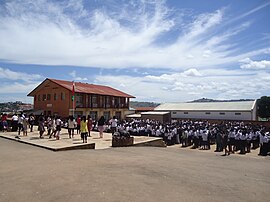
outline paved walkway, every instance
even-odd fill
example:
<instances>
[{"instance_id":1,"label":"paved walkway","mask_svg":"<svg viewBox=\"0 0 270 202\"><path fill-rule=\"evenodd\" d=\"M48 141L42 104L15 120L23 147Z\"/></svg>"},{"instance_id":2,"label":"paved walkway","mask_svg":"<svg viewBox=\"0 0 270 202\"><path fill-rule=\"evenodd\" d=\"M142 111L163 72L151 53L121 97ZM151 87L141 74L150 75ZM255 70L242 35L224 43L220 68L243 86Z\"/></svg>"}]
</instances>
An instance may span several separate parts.
<instances>
[{"instance_id":1,"label":"paved walkway","mask_svg":"<svg viewBox=\"0 0 270 202\"><path fill-rule=\"evenodd\" d=\"M54 138L49 139L49 137L45 132L44 139L39 139L39 131L37 131L37 127L35 127L33 132L28 132L28 136L23 136L21 132L19 138L15 137L18 136L18 132L0 132L0 136L7 139L16 140L20 142L56 151L64 150L83 149L107 149L112 147L112 135L109 133L104 133L104 138L99 138L99 133L91 130L91 137L88 137L88 142L83 144L80 135L75 133L74 138L69 138L67 129L61 129L60 140L57 140ZM147 143L154 141L159 141L162 139L160 138L140 136L136 136L134 139L134 145L137 145Z\"/></svg>"}]
</instances>

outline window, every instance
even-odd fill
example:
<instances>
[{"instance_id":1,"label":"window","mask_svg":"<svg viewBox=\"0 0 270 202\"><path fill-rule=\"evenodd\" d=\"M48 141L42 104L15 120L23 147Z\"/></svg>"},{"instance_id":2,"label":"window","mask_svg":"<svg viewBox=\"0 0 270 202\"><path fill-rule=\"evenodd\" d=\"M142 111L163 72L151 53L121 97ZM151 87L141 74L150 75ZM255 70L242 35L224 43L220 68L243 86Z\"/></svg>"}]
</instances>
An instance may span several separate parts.
<instances>
[{"instance_id":1,"label":"window","mask_svg":"<svg viewBox=\"0 0 270 202\"><path fill-rule=\"evenodd\" d=\"M61 91L61 100L65 100L65 93L62 93Z\"/></svg>"},{"instance_id":2,"label":"window","mask_svg":"<svg viewBox=\"0 0 270 202\"><path fill-rule=\"evenodd\" d=\"M235 113L235 115L241 115L241 113Z\"/></svg>"},{"instance_id":3,"label":"window","mask_svg":"<svg viewBox=\"0 0 270 202\"><path fill-rule=\"evenodd\" d=\"M110 111L105 111L103 115L104 115L105 120L108 121L110 118Z\"/></svg>"},{"instance_id":4,"label":"window","mask_svg":"<svg viewBox=\"0 0 270 202\"><path fill-rule=\"evenodd\" d=\"M55 92L54 94L54 100L57 100L58 98L57 94Z\"/></svg>"},{"instance_id":5,"label":"window","mask_svg":"<svg viewBox=\"0 0 270 202\"><path fill-rule=\"evenodd\" d=\"M115 97L115 107L119 108L120 106L120 97Z\"/></svg>"},{"instance_id":6,"label":"window","mask_svg":"<svg viewBox=\"0 0 270 202\"><path fill-rule=\"evenodd\" d=\"M184 112L184 114L188 114L188 112Z\"/></svg>"},{"instance_id":7,"label":"window","mask_svg":"<svg viewBox=\"0 0 270 202\"><path fill-rule=\"evenodd\" d=\"M86 94L85 95L85 107L88 107L89 96Z\"/></svg>"},{"instance_id":8,"label":"window","mask_svg":"<svg viewBox=\"0 0 270 202\"><path fill-rule=\"evenodd\" d=\"M208 112L204 113L207 114L208 114L208 115L212 113Z\"/></svg>"},{"instance_id":9,"label":"window","mask_svg":"<svg viewBox=\"0 0 270 202\"><path fill-rule=\"evenodd\" d=\"M90 115L92 119L93 120L97 120L97 111L90 111Z\"/></svg>"},{"instance_id":10,"label":"window","mask_svg":"<svg viewBox=\"0 0 270 202\"><path fill-rule=\"evenodd\" d=\"M225 113L223 112L218 113L221 115L225 115Z\"/></svg>"},{"instance_id":11,"label":"window","mask_svg":"<svg viewBox=\"0 0 270 202\"><path fill-rule=\"evenodd\" d=\"M47 94L47 100L50 100L51 99L51 95L49 94Z\"/></svg>"},{"instance_id":12,"label":"window","mask_svg":"<svg viewBox=\"0 0 270 202\"><path fill-rule=\"evenodd\" d=\"M97 97L98 96L94 95L92 97L92 103L96 104L97 102Z\"/></svg>"},{"instance_id":13,"label":"window","mask_svg":"<svg viewBox=\"0 0 270 202\"><path fill-rule=\"evenodd\" d=\"M115 99L116 98L112 97L112 107L115 107Z\"/></svg>"},{"instance_id":14,"label":"window","mask_svg":"<svg viewBox=\"0 0 270 202\"><path fill-rule=\"evenodd\" d=\"M105 99L106 107L110 107L110 97L109 96L105 96Z\"/></svg>"},{"instance_id":15,"label":"window","mask_svg":"<svg viewBox=\"0 0 270 202\"><path fill-rule=\"evenodd\" d=\"M40 95L38 95L38 101L40 101Z\"/></svg>"},{"instance_id":16,"label":"window","mask_svg":"<svg viewBox=\"0 0 270 202\"><path fill-rule=\"evenodd\" d=\"M115 111L115 115L118 120L122 119L121 118L121 111L117 111L116 113Z\"/></svg>"},{"instance_id":17,"label":"window","mask_svg":"<svg viewBox=\"0 0 270 202\"><path fill-rule=\"evenodd\" d=\"M35 94L34 99L35 102L37 98L37 97Z\"/></svg>"},{"instance_id":18,"label":"window","mask_svg":"<svg viewBox=\"0 0 270 202\"><path fill-rule=\"evenodd\" d=\"M93 108L97 107L97 96L96 95L92 95L91 98L91 107L95 107Z\"/></svg>"},{"instance_id":19,"label":"window","mask_svg":"<svg viewBox=\"0 0 270 202\"><path fill-rule=\"evenodd\" d=\"M42 99L42 101L45 101L46 99L46 94L43 94Z\"/></svg>"},{"instance_id":20,"label":"window","mask_svg":"<svg viewBox=\"0 0 270 202\"><path fill-rule=\"evenodd\" d=\"M173 114L177 114L177 112L173 112Z\"/></svg>"},{"instance_id":21,"label":"window","mask_svg":"<svg viewBox=\"0 0 270 202\"><path fill-rule=\"evenodd\" d=\"M83 107L83 95L81 94L75 94L76 106L77 107Z\"/></svg>"}]
</instances>

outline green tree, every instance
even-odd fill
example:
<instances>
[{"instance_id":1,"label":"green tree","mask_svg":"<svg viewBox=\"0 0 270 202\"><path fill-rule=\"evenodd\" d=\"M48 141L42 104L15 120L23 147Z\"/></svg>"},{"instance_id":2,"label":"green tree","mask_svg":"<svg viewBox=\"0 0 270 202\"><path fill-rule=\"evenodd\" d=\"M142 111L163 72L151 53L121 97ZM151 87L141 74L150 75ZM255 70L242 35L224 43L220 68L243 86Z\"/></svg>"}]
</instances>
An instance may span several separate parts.
<instances>
[{"instance_id":1,"label":"green tree","mask_svg":"<svg viewBox=\"0 0 270 202\"><path fill-rule=\"evenodd\" d=\"M258 109L257 113L258 111L258 116L262 118L269 118L270 116L270 97L268 96L262 96L258 101Z\"/></svg>"}]
</instances>

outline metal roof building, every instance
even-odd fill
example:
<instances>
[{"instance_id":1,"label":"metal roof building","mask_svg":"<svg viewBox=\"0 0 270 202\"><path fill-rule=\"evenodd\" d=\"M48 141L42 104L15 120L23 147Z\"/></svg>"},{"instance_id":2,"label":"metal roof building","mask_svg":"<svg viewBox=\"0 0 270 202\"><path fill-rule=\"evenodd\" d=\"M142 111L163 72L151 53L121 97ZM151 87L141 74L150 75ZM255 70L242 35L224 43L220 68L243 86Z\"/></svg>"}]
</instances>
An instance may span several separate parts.
<instances>
[{"instance_id":1,"label":"metal roof building","mask_svg":"<svg viewBox=\"0 0 270 202\"><path fill-rule=\"evenodd\" d=\"M204 102L198 103L166 103L162 104L155 108L155 111L167 111L171 112L171 118L197 119L208 119L231 120L256 120L256 100L254 101L249 101L227 102L208 102L202 103Z\"/></svg>"}]
</instances>

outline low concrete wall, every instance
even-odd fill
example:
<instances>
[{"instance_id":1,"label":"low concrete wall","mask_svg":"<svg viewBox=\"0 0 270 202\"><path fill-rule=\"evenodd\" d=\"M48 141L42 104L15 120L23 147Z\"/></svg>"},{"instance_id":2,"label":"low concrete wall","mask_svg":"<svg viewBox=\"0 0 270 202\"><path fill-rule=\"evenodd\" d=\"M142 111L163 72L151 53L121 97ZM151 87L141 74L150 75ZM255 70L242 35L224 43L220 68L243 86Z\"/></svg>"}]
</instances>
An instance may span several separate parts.
<instances>
[{"instance_id":1,"label":"low concrete wall","mask_svg":"<svg viewBox=\"0 0 270 202\"><path fill-rule=\"evenodd\" d=\"M167 147L167 146L163 140L161 139L156 139L158 140L153 140L145 142L138 143L133 145L134 146L145 146L160 147Z\"/></svg>"}]
</instances>

